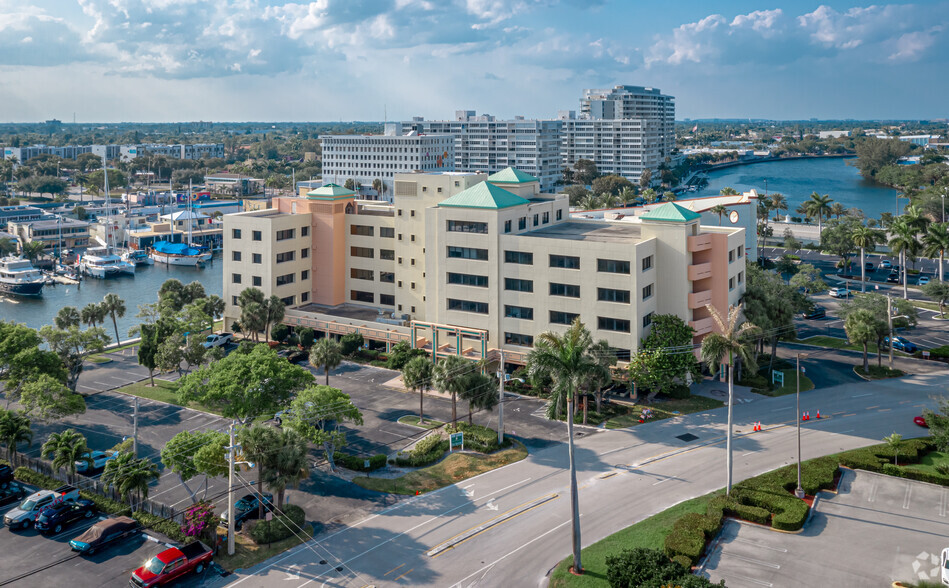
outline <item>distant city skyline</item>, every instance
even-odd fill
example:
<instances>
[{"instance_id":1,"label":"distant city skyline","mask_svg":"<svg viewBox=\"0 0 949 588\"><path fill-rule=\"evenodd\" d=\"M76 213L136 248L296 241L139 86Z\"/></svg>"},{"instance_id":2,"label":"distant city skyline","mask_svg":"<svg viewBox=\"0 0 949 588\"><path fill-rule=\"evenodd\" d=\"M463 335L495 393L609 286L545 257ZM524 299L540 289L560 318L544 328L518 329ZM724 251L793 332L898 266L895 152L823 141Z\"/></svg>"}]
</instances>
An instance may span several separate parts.
<instances>
[{"instance_id":1,"label":"distant city skyline","mask_svg":"<svg viewBox=\"0 0 949 588\"><path fill-rule=\"evenodd\" d=\"M33 122L53 118L91 122L406 120L413 116L444 120L460 108L507 117L555 118L558 110L578 109L582 90L624 84L651 86L676 97L676 118L800 119L936 119L948 117L949 63L949 1L871 3L787 1L767 5L743 0L713 3L696 0L654 4L599 0L358 0L293 3L276 0L226 0L214 3L185 0L0 0L0 122Z\"/></svg>"}]
</instances>

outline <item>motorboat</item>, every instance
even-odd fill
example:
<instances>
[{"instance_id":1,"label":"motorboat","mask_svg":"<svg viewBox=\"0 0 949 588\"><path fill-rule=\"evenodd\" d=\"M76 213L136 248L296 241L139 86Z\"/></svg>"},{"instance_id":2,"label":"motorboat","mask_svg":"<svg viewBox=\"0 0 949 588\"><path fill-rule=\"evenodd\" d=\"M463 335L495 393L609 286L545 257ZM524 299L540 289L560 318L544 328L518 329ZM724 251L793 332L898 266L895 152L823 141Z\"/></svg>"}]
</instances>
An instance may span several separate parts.
<instances>
[{"instance_id":1,"label":"motorboat","mask_svg":"<svg viewBox=\"0 0 949 588\"><path fill-rule=\"evenodd\" d=\"M156 241L149 255L156 262L170 265L189 266L195 267L203 264L211 260L212 253L206 250L190 246L184 243L173 243L166 241Z\"/></svg>"},{"instance_id":2,"label":"motorboat","mask_svg":"<svg viewBox=\"0 0 949 588\"><path fill-rule=\"evenodd\" d=\"M6 257L0 260L0 293L24 296L40 296L47 277L39 270L33 267L31 262L27 259L16 257Z\"/></svg>"},{"instance_id":3,"label":"motorboat","mask_svg":"<svg viewBox=\"0 0 949 588\"><path fill-rule=\"evenodd\" d=\"M94 247L86 250L79 259L78 263L79 273L97 278L109 278L124 275L135 275L135 264L122 260L120 256L115 254L110 247Z\"/></svg>"},{"instance_id":4,"label":"motorboat","mask_svg":"<svg viewBox=\"0 0 949 588\"><path fill-rule=\"evenodd\" d=\"M155 261L151 258L146 250L130 249L121 254L121 259L136 266L141 265L151 265Z\"/></svg>"}]
</instances>

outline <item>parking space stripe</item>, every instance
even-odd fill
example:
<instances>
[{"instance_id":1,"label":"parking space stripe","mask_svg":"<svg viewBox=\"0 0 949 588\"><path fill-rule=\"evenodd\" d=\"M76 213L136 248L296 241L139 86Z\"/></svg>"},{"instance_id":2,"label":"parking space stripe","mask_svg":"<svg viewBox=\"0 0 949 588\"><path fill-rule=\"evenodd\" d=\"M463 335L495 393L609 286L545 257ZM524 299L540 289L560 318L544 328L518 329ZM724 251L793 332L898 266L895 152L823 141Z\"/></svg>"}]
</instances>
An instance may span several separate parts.
<instances>
[{"instance_id":1,"label":"parking space stripe","mask_svg":"<svg viewBox=\"0 0 949 588\"><path fill-rule=\"evenodd\" d=\"M771 563L728 552L723 550L723 554L727 554L728 557L738 559L746 562L771 568L776 570L782 567L778 564Z\"/></svg>"},{"instance_id":2,"label":"parking space stripe","mask_svg":"<svg viewBox=\"0 0 949 588\"><path fill-rule=\"evenodd\" d=\"M943 489L941 494L941 498L939 512L939 517L946 517L947 505L947 493L949 493L949 490Z\"/></svg>"},{"instance_id":3,"label":"parking space stripe","mask_svg":"<svg viewBox=\"0 0 949 588\"><path fill-rule=\"evenodd\" d=\"M904 510L908 510L910 505L912 490L912 484L907 482L902 507Z\"/></svg>"}]
</instances>

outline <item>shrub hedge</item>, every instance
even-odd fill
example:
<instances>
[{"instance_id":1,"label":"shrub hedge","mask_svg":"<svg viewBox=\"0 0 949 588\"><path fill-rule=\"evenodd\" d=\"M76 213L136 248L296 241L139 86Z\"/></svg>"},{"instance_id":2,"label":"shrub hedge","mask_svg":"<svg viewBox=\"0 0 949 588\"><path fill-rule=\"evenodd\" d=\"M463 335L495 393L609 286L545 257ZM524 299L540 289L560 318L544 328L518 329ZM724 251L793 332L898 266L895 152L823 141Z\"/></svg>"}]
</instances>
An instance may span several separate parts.
<instances>
[{"instance_id":1,"label":"shrub hedge","mask_svg":"<svg viewBox=\"0 0 949 588\"><path fill-rule=\"evenodd\" d=\"M369 458L370 465L367 469L365 466L365 457L357 456L337 451L333 456L336 464L351 470L358 471L372 471L384 467L387 462L387 456L383 454L377 454Z\"/></svg>"},{"instance_id":2,"label":"shrub hedge","mask_svg":"<svg viewBox=\"0 0 949 588\"><path fill-rule=\"evenodd\" d=\"M144 527L150 528L162 534L179 543L189 543L195 540L195 538L186 536L181 530L180 524L172 520L167 519L141 511L135 511L130 516Z\"/></svg>"},{"instance_id":3,"label":"shrub hedge","mask_svg":"<svg viewBox=\"0 0 949 588\"><path fill-rule=\"evenodd\" d=\"M282 510L282 514L276 516L270 521L262 520L257 522L250 531L251 537L257 544L271 543L285 539L295 534L299 534L305 522L305 514L302 508L296 505L285 505Z\"/></svg>"},{"instance_id":4,"label":"shrub hedge","mask_svg":"<svg viewBox=\"0 0 949 588\"><path fill-rule=\"evenodd\" d=\"M509 436L505 437L504 444L498 445L498 433L493 429L483 426L470 424L462 422L458 422L453 426L449 424L446 428L446 432L451 433L462 432L464 435L464 444L465 448L482 453L490 453L502 448L510 447L512 442Z\"/></svg>"},{"instance_id":5,"label":"shrub hedge","mask_svg":"<svg viewBox=\"0 0 949 588\"><path fill-rule=\"evenodd\" d=\"M440 434L436 433L429 435L417 443L411 452L407 455L401 455L396 458L396 464L401 467L423 467L437 462L449 449L449 441L441 438Z\"/></svg>"},{"instance_id":6,"label":"shrub hedge","mask_svg":"<svg viewBox=\"0 0 949 588\"><path fill-rule=\"evenodd\" d=\"M714 584L706 578L692 575L687 561L679 556L671 560L659 550L643 548L634 548L606 558L607 570L607 580L612 588L659 588L663 586L672 586L694 588L701 588L715 586L724 586L724 581Z\"/></svg>"}]
</instances>

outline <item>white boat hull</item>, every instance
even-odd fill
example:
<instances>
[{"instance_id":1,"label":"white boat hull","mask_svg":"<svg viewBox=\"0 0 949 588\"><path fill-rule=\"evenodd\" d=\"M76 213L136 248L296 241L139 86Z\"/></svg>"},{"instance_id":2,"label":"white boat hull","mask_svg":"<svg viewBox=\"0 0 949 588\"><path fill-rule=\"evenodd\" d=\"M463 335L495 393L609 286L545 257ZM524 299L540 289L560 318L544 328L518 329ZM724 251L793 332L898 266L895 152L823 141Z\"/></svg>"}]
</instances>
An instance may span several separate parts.
<instances>
[{"instance_id":1,"label":"white boat hull","mask_svg":"<svg viewBox=\"0 0 949 588\"><path fill-rule=\"evenodd\" d=\"M116 277L123 275L134 275L134 270L135 266L131 264L125 264L125 266L109 265L111 266L95 266L80 263L80 273L93 277L102 279Z\"/></svg>"},{"instance_id":2,"label":"white boat hull","mask_svg":"<svg viewBox=\"0 0 949 588\"><path fill-rule=\"evenodd\" d=\"M182 256L168 255L156 252L152 252L150 255L152 260L159 263L163 263L168 265L187 266L195 267L202 264L210 259L210 254L206 258L205 255L189 256Z\"/></svg>"}]
</instances>

